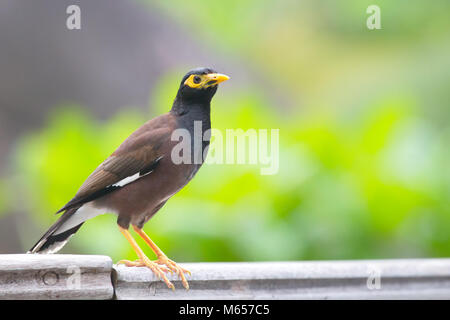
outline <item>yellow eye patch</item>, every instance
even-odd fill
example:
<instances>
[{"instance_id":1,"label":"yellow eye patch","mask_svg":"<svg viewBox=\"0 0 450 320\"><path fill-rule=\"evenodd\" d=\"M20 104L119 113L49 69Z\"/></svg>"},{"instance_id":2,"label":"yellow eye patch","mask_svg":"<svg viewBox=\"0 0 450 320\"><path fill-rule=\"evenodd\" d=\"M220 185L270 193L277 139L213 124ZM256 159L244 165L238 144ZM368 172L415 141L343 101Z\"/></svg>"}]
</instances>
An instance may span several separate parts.
<instances>
[{"instance_id":1,"label":"yellow eye patch","mask_svg":"<svg viewBox=\"0 0 450 320\"><path fill-rule=\"evenodd\" d=\"M229 77L225 75L216 73L213 73L209 74L201 75L195 74L191 75L185 80L184 84L192 88L196 88L200 89L207 88L211 86L216 85L221 82L225 81L229 79Z\"/></svg>"},{"instance_id":2,"label":"yellow eye patch","mask_svg":"<svg viewBox=\"0 0 450 320\"><path fill-rule=\"evenodd\" d=\"M189 76L184 83L186 85L192 88L202 88L205 83L205 79L204 75L198 75L192 74L194 75Z\"/></svg>"}]
</instances>

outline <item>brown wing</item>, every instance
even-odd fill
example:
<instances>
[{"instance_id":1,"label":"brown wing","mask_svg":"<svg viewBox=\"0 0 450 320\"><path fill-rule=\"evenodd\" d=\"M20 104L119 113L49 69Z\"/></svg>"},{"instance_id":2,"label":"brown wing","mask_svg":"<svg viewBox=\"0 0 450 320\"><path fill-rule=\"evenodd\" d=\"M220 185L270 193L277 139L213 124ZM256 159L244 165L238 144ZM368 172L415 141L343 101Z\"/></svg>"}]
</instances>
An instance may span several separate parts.
<instances>
[{"instance_id":1,"label":"brown wing","mask_svg":"<svg viewBox=\"0 0 450 320\"><path fill-rule=\"evenodd\" d=\"M129 177L151 171L152 169L163 156L161 145L169 142L171 133L173 129L173 122L168 114L156 118L148 122L131 135L120 145L116 151L95 169L82 185L73 199L57 212L59 213L72 207L95 199L118 188L116 184Z\"/></svg>"}]
</instances>

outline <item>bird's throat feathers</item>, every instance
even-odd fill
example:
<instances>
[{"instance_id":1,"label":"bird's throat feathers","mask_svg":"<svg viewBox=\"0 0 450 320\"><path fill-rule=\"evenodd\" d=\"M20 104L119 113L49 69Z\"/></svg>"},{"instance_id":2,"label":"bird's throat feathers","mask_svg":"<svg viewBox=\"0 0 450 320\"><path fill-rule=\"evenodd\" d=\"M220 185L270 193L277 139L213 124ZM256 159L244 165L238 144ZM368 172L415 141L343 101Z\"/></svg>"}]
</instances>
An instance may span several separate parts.
<instances>
[{"instance_id":1,"label":"bird's throat feathers","mask_svg":"<svg viewBox=\"0 0 450 320\"><path fill-rule=\"evenodd\" d=\"M210 103L205 104L195 104L189 105L183 104L180 106L175 107L175 103L171 111L175 114L177 118L178 128L182 128L186 129L191 133L193 133L195 123L200 121L202 133L211 128L210 109Z\"/></svg>"},{"instance_id":2,"label":"bird's throat feathers","mask_svg":"<svg viewBox=\"0 0 450 320\"><path fill-rule=\"evenodd\" d=\"M196 116L205 115L209 117L210 113L210 108L212 96L211 97L205 96L200 96L194 97L183 95L179 90L177 95L175 99L172 107L171 112L178 116L182 116L188 114L188 113Z\"/></svg>"},{"instance_id":3,"label":"bird's throat feathers","mask_svg":"<svg viewBox=\"0 0 450 320\"><path fill-rule=\"evenodd\" d=\"M189 153L190 157L189 163L197 163L196 158L202 159L201 164L203 161L203 156L206 155L207 148L209 144L209 135L208 139L204 139L205 134L211 129L210 108L210 101L206 101L193 103L192 101L187 102L183 100L178 100L179 96L178 95L174 103L171 111L176 117L178 128L187 130L189 135L190 147L191 149ZM186 140L182 137L182 144ZM201 150L197 148L201 146ZM199 152L199 155L195 155Z\"/></svg>"}]
</instances>

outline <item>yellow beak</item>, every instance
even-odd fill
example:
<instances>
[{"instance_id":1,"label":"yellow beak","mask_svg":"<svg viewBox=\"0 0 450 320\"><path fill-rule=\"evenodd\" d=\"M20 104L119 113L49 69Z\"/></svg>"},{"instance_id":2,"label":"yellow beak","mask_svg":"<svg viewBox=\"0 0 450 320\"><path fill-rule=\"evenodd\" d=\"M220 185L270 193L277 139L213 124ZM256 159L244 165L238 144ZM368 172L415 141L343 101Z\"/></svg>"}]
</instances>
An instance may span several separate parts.
<instances>
[{"instance_id":1,"label":"yellow beak","mask_svg":"<svg viewBox=\"0 0 450 320\"><path fill-rule=\"evenodd\" d=\"M230 78L230 77L226 75L217 73L212 73L205 76L208 78L208 81L215 81L216 84L229 80Z\"/></svg>"}]
</instances>

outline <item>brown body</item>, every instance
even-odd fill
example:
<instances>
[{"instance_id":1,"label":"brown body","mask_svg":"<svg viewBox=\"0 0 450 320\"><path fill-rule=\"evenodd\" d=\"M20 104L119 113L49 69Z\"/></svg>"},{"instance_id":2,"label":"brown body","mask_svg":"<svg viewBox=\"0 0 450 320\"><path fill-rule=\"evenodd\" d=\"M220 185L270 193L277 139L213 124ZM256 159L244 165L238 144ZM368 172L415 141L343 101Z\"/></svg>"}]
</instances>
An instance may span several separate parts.
<instances>
[{"instance_id":1,"label":"brown body","mask_svg":"<svg viewBox=\"0 0 450 320\"><path fill-rule=\"evenodd\" d=\"M128 228L130 223L141 228L166 202L171 197L187 184L198 169L199 165L189 164L175 164L171 159L171 154L173 146L179 142L171 140L168 133L165 141L158 150L158 157L161 157L151 173L127 185L116 191L112 192L93 202L94 206L111 210L118 215L118 224L124 228ZM116 153L120 153L120 148ZM167 114L166 118L170 118Z\"/></svg>"},{"instance_id":2,"label":"brown body","mask_svg":"<svg viewBox=\"0 0 450 320\"><path fill-rule=\"evenodd\" d=\"M119 175L115 173L119 168L122 173L125 166L133 166L137 163L143 167L154 164L150 173L91 202L94 207L114 212L118 215L118 225L127 229L130 223L141 228L166 202L172 196L187 184L193 177L198 170L201 164L184 163L176 164L171 159L172 148L180 141L172 141L171 136L173 131L181 126L175 114L168 113L149 121L127 138L107 160L93 172L80 189L74 199L82 198L85 193L92 193L92 184L100 189L105 187L113 181L121 180ZM105 164L113 163L113 168L105 169ZM159 143L154 143L155 137ZM147 148L141 146L152 146Z\"/></svg>"}]
</instances>

